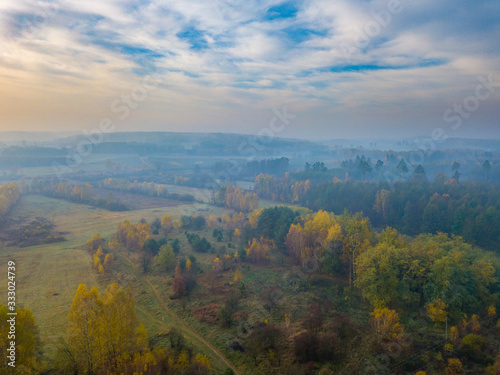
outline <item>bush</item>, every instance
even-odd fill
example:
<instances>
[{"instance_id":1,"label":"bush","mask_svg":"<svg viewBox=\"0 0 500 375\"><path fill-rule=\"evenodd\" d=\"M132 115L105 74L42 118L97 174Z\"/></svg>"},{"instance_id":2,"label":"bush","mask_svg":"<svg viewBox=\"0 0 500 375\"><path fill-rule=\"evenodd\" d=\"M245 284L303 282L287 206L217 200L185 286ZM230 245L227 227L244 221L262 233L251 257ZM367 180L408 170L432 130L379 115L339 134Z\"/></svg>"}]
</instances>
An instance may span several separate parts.
<instances>
[{"instance_id":1,"label":"bush","mask_svg":"<svg viewBox=\"0 0 500 375\"><path fill-rule=\"evenodd\" d=\"M193 234L187 233L186 236L188 240L188 242L192 247L194 251L199 252L205 253L209 251L211 249L211 245L209 241L206 240L206 238L198 236L197 234Z\"/></svg>"}]
</instances>

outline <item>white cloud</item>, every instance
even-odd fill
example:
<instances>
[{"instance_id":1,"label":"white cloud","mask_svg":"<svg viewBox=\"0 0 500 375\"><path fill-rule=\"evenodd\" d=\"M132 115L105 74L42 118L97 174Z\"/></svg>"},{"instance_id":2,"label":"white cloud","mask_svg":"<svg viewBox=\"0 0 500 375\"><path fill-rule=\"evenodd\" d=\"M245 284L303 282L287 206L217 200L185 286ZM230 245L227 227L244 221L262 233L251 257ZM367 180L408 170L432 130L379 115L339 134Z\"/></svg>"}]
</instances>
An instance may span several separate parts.
<instances>
[{"instance_id":1,"label":"white cloud","mask_svg":"<svg viewBox=\"0 0 500 375\"><path fill-rule=\"evenodd\" d=\"M386 9L387 1L305 0L294 16L269 20L266 16L268 8L281 4L277 0L255 1L231 0L201 1L154 0L145 4L140 1L126 3L118 0L54 0L44 2L4 0L0 4L0 41L4 48L0 54L0 80L9 93L0 93L0 103L8 96L18 99L0 107L5 116L24 124L37 119L36 113L27 114L22 104L24 97L28 103L59 100L61 95L78 100L87 111L75 111L75 116L99 116L109 108L110 100L133 87L149 69L158 69L165 82L151 97L150 112L138 112L146 119L172 119L196 127L203 118L242 119L237 113L248 113L250 109L266 110L289 102L319 124L328 124L331 114L347 120L350 112L356 112L358 120L370 118L370 113L389 113L389 108L405 118L396 108L419 109L430 118L439 115L438 107L473 89L479 74L498 73L500 29L491 18L491 12L499 8L490 0L478 7L470 0L463 0L460 7L424 0L405 4L405 10L398 14L362 47L356 45L367 24L374 21L373 11ZM33 11L35 3L40 8L56 10L41 18L26 17L26 13ZM344 46L355 46L347 61ZM53 105L54 124L58 121L57 105ZM66 110L59 113L65 122L69 114ZM352 71L344 71L343 67L353 65ZM470 31L460 30L460 24Z\"/></svg>"}]
</instances>

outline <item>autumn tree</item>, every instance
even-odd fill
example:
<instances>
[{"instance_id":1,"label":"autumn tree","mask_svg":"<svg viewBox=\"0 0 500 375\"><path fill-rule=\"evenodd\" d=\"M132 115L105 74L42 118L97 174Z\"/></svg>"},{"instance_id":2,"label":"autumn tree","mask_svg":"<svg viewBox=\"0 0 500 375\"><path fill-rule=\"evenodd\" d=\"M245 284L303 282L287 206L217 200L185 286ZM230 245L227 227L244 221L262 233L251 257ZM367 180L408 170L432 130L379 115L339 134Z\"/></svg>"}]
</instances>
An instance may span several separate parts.
<instances>
[{"instance_id":1,"label":"autumn tree","mask_svg":"<svg viewBox=\"0 0 500 375\"><path fill-rule=\"evenodd\" d=\"M171 216L167 214L167 215L164 216L161 221L161 227L167 234L173 226L173 220Z\"/></svg>"},{"instance_id":2,"label":"autumn tree","mask_svg":"<svg viewBox=\"0 0 500 375\"><path fill-rule=\"evenodd\" d=\"M233 185L228 185L225 187L221 187L219 191L215 197L215 201L217 204L232 208L238 211L246 212L250 212L258 207L258 199L256 193L245 193L245 191L241 189L237 188Z\"/></svg>"},{"instance_id":3,"label":"autumn tree","mask_svg":"<svg viewBox=\"0 0 500 375\"><path fill-rule=\"evenodd\" d=\"M292 224L286 237L285 244L288 254L295 257L300 260L302 258L302 254L305 247L305 235L302 226L299 224Z\"/></svg>"},{"instance_id":4,"label":"autumn tree","mask_svg":"<svg viewBox=\"0 0 500 375\"><path fill-rule=\"evenodd\" d=\"M11 337L11 324L9 320L13 318L13 315L6 315L10 312L5 305L0 304L0 336L3 340L0 340L0 348L3 357L0 367L0 373L5 374L11 374L13 369L7 364L13 360L9 358L11 347L11 341L15 343L15 366L18 374L23 374L40 373L43 365L40 361L41 351L41 345L38 334L38 328L34 317L32 311L27 308L22 309L17 306L15 310L15 338Z\"/></svg>"},{"instance_id":5,"label":"autumn tree","mask_svg":"<svg viewBox=\"0 0 500 375\"><path fill-rule=\"evenodd\" d=\"M431 320L435 323L441 323L445 322L447 318L447 314L448 314L446 310L449 306L445 302L440 299L436 299L431 303L427 304L425 307L428 315Z\"/></svg>"},{"instance_id":6,"label":"autumn tree","mask_svg":"<svg viewBox=\"0 0 500 375\"><path fill-rule=\"evenodd\" d=\"M371 318L370 323L378 343L385 341L397 341L403 337L404 333L404 329L399 320L399 316L395 310L391 310L387 308L380 308L374 310L371 314Z\"/></svg>"},{"instance_id":7,"label":"autumn tree","mask_svg":"<svg viewBox=\"0 0 500 375\"><path fill-rule=\"evenodd\" d=\"M104 241L100 235L98 234L95 235L87 241L89 252L92 254L100 247L104 245Z\"/></svg>"},{"instance_id":8,"label":"autumn tree","mask_svg":"<svg viewBox=\"0 0 500 375\"><path fill-rule=\"evenodd\" d=\"M173 280L172 284L172 288L175 297L181 297L186 294L186 283L184 277L181 275L176 275Z\"/></svg>"},{"instance_id":9,"label":"autumn tree","mask_svg":"<svg viewBox=\"0 0 500 375\"><path fill-rule=\"evenodd\" d=\"M68 343L74 355L78 371L82 373L89 373L100 374L121 372L134 354L145 350L147 338L144 326L138 324L137 316L135 312L135 303L130 288L124 290L115 283L107 287L105 293L101 295L96 288L87 289L84 284L80 284L73 299L69 315Z\"/></svg>"},{"instance_id":10,"label":"autumn tree","mask_svg":"<svg viewBox=\"0 0 500 375\"><path fill-rule=\"evenodd\" d=\"M267 261L269 258L271 250L275 247L272 241L262 237L259 239L253 238L253 239L246 251L247 258L251 261L255 263L261 263Z\"/></svg>"},{"instance_id":11,"label":"autumn tree","mask_svg":"<svg viewBox=\"0 0 500 375\"><path fill-rule=\"evenodd\" d=\"M132 223L128 220L124 220L124 222L118 225L116 235L115 233L115 238L118 244L125 247L130 250L137 251L142 250L145 243L150 237L150 225L145 222L140 222L136 224Z\"/></svg>"}]
</instances>

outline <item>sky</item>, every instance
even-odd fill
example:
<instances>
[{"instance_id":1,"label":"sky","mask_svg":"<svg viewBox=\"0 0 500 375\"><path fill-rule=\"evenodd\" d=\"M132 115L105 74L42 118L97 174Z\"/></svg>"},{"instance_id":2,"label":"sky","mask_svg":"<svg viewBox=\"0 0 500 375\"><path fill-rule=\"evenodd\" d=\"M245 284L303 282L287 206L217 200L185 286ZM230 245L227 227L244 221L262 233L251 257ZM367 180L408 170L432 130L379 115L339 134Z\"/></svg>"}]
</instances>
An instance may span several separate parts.
<instances>
[{"instance_id":1,"label":"sky","mask_svg":"<svg viewBox=\"0 0 500 375\"><path fill-rule=\"evenodd\" d=\"M500 138L500 0L312 0L294 1L204 0L190 1L146 0L128 1L106 0L1 0L0 8L0 131L95 131L100 125L112 123L105 131L179 131L263 134L307 139L431 137L437 140L447 137Z\"/></svg>"}]
</instances>

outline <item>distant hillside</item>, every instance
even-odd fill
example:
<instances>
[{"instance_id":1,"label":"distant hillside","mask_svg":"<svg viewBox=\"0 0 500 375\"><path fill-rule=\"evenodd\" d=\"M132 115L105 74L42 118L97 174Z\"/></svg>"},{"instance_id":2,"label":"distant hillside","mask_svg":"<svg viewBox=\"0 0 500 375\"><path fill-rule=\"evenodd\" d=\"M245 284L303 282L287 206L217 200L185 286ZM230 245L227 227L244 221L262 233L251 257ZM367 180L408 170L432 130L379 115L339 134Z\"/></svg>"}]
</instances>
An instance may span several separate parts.
<instances>
[{"instance_id":1,"label":"distant hillside","mask_svg":"<svg viewBox=\"0 0 500 375\"><path fill-rule=\"evenodd\" d=\"M276 149L282 153L322 149L327 150L325 146L306 140L290 139L275 137L260 137L253 135L222 133L187 133L165 132L118 132L105 134L102 142L94 150L98 152L104 152L109 151L116 152L121 149L125 152L133 147L146 153L177 152L185 152L203 154L249 154L254 150L261 151L265 154L272 154ZM86 137L82 135L73 135L59 140L59 146L73 146Z\"/></svg>"}]
</instances>

